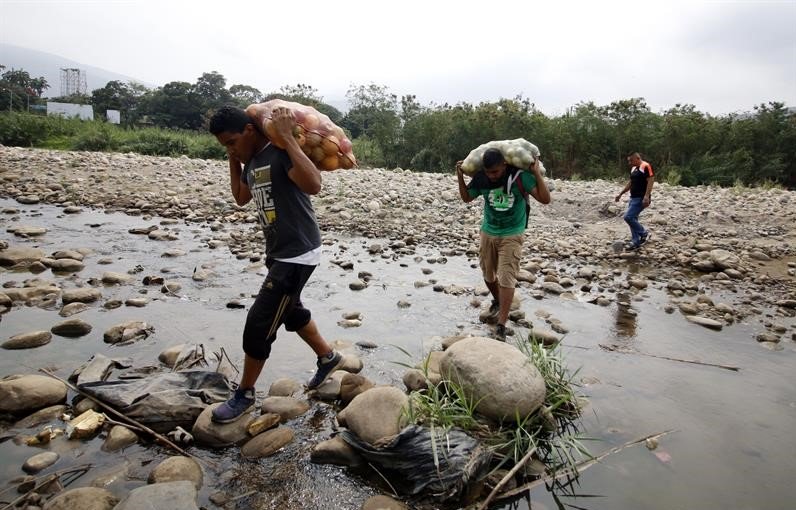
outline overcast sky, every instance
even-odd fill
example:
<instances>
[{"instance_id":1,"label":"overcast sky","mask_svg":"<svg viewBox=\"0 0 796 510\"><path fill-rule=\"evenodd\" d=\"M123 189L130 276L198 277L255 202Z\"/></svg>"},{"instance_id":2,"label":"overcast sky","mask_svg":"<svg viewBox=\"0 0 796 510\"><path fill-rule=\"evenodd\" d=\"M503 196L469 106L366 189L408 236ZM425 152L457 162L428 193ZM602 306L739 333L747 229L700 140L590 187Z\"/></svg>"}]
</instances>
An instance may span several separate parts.
<instances>
[{"instance_id":1,"label":"overcast sky","mask_svg":"<svg viewBox=\"0 0 796 510\"><path fill-rule=\"evenodd\" d=\"M218 71L228 79L227 85L243 83L269 93L286 84L306 83L315 87L326 100L342 100L351 84L385 84L395 95L414 94L422 104L488 101L523 94L547 114L558 114L581 100L603 104L629 97L644 97L655 112L681 102L694 104L701 110L718 114L749 109L757 103L778 100L796 107L796 0L763 1L545 2L490 0L468 1L402 0L394 2L339 0L322 2L299 0L277 2L220 0L214 2L163 0L0 0L0 42L53 53L158 85L175 80L194 82L203 71Z\"/></svg>"}]
</instances>

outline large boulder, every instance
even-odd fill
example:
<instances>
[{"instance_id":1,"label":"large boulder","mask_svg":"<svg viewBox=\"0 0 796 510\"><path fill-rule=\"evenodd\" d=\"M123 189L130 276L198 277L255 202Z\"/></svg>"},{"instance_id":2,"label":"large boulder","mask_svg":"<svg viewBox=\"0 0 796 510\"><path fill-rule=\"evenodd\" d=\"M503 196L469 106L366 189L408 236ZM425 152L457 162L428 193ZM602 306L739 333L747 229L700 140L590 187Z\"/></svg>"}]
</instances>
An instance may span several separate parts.
<instances>
[{"instance_id":1,"label":"large boulder","mask_svg":"<svg viewBox=\"0 0 796 510\"><path fill-rule=\"evenodd\" d=\"M61 289L53 284L43 284L36 286L16 288L8 288L3 290L3 293L14 302L26 302L38 298L52 295L57 296L61 293Z\"/></svg>"},{"instance_id":2,"label":"large boulder","mask_svg":"<svg viewBox=\"0 0 796 510\"><path fill-rule=\"evenodd\" d=\"M257 435L245 444L241 449L242 456L249 458L260 458L272 455L284 446L293 441L294 435L293 430L287 427L278 427Z\"/></svg>"},{"instance_id":3,"label":"large boulder","mask_svg":"<svg viewBox=\"0 0 796 510\"><path fill-rule=\"evenodd\" d=\"M125 284L130 282L133 278L130 274L111 272L105 272L102 274L101 281L105 284L109 285L120 284Z\"/></svg>"},{"instance_id":4,"label":"large boulder","mask_svg":"<svg viewBox=\"0 0 796 510\"><path fill-rule=\"evenodd\" d=\"M88 323L78 318L68 319L57 324L50 329L52 333L60 336L69 337L78 337L83 336L91 332L92 326Z\"/></svg>"},{"instance_id":5,"label":"large boulder","mask_svg":"<svg viewBox=\"0 0 796 510\"><path fill-rule=\"evenodd\" d=\"M358 395L374 387L374 383L359 374L346 373L342 378L341 382L340 399L346 404L350 402Z\"/></svg>"},{"instance_id":6,"label":"large boulder","mask_svg":"<svg viewBox=\"0 0 796 510\"><path fill-rule=\"evenodd\" d=\"M720 249L715 249L710 252L710 259L717 268L722 269L738 269L740 264L740 260L738 256L726 250Z\"/></svg>"},{"instance_id":7,"label":"large boulder","mask_svg":"<svg viewBox=\"0 0 796 510\"><path fill-rule=\"evenodd\" d=\"M215 403L207 407L199 416L194 424L191 432L197 444L212 447L224 447L235 444L241 443L249 438L247 428L253 420L253 416L249 413L235 421L227 424L220 424L212 422L212 411L222 403Z\"/></svg>"},{"instance_id":8,"label":"large boulder","mask_svg":"<svg viewBox=\"0 0 796 510\"><path fill-rule=\"evenodd\" d=\"M67 410L67 405L54 405L39 410L14 423L14 428L21 429L36 427L43 424L51 422L63 415Z\"/></svg>"},{"instance_id":9,"label":"large boulder","mask_svg":"<svg viewBox=\"0 0 796 510\"><path fill-rule=\"evenodd\" d=\"M18 236L23 237L30 237L43 235L47 232L47 228L38 226L26 226L21 226L9 228L8 231L13 233ZM38 203L38 197L34 195L36 201L31 201L27 203Z\"/></svg>"},{"instance_id":10,"label":"large boulder","mask_svg":"<svg viewBox=\"0 0 796 510\"><path fill-rule=\"evenodd\" d=\"M171 368L175 365L177 359L187 344L183 343L169 347L161 352L158 357L158 360L162 363Z\"/></svg>"},{"instance_id":11,"label":"large boulder","mask_svg":"<svg viewBox=\"0 0 796 510\"><path fill-rule=\"evenodd\" d=\"M32 456L26 460L22 467L23 471L30 474L34 474L47 468L54 464L59 460L60 456L58 453L51 451L46 451Z\"/></svg>"},{"instance_id":12,"label":"large boulder","mask_svg":"<svg viewBox=\"0 0 796 510\"><path fill-rule=\"evenodd\" d=\"M313 447L310 457L310 461L317 464L332 464L353 467L364 464L364 460L357 451L338 435L331 439L319 443Z\"/></svg>"},{"instance_id":13,"label":"large boulder","mask_svg":"<svg viewBox=\"0 0 796 510\"><path fill-rule=\"evenodd\" d=\"M361 510L408 510L408 506L387 496L381 495L377 495L370 498L363 503Z\"/></svg>"},{"instance_id":14,"label":"large boulder","mask_svg":"<svg viewBox=\"0 0 796 510\"><path fill-rule=\"evenodd\" d=\"M263 401L261 409L262 413L272 413L280 415L281 419L283 423L302 415L310 409L309 403L292 397L268 397Z\"/></svg>"},{"instance_id":15,"label":"large boulder","mask_svg":"<svg viewBox=\"0 0 796 510\"><path fill-rule=\"evenodd\" d=\"M72 259L65 258L63 259L50 260L49 266L53 272L63 272L67 273L76 272L82 271L85 267L84 263L80 261Z\"/></svg>"},{"instance_id":16,"label":"large boulder","mask_svg":"<svg viewBox=\"0 0 796 510\"><path fill-rule=\"evenodd\" d=\"M280 378L273 382L270 387L268 393L269 396L273 396L290 397L301 391L302 387L301 383L291 378Z\"/></svg>"},{"instance_id":17,"label":"large boulder","mask_svg":"<svg viewBox=\"0 0 796 510\"><path fill-rule=\"evenodd\" d=\"M412 368L405 372L402 378L404 384L409 392L417 391L429 388L429 381L424 372L420 369Z\"/></svg>"},{"instance_id":18,"label":"large boulder","mask_svg":"<svg viewBox=\"0 0 796 510\"><path fill-rule=\"evenodd\" d=\"M30 375L12 375L0 380L0 413L21 414L29 413L46 407L62 403L66 400L67 388L65 384L51 377L40 375L28 374Z\"/></svg>"},{"instance_id":19,"label":"large boulder","mask_svg":"<svg viewBox=\"0 0 796 510\"><path fill-rule=\"evenodd\" d=\"M386 386L371 388L356 396L346 408L337 415L338 422L352 431L360 438L368 443L373 444L380 439L395 435L406 425L403 411L408 405L408 396L398 388Z\"/></svg>"},{"instance_id":20,"label":"large boulder","mask_svg":"<svg viewBox=\"0 0 796 510\"><path fill-rule=\"evenodd\" d=\"M51 257L53 259L71 259L79 261L84 261L85 255L79 251L75 250L60 250L53 253Z\"/></svg>"},{"instance_id":21,"label":"large boulder","mask_svg":"<svg viewBox=\"0 0 796 510\"><path fill-rule=\"evenodd\" d=\"M348 373L339 370L335 372L328 378L322 384L312 391L312 395L324 401L330 402L340 400L342 380L345 375L352 375Z\"/></svg>"},{"instance_id":22,"label":"large boulder","mask_svg":"<svg viewBox=\"0 0 796 510\"><path fill-rule=\"evenodd\" d=\"M60 317L69 317L76 314L81 313L89 309L89 306L84 303L80 302L73 302L63 306L59 312Z\"/></svg>"},{"instance_id":23,"label":"large boulder","mask_svg":"<svg viewBox=\"0 0 796 510\"><path fill-rule=\"evenodd\" d=\"M186 481L174 481L176 482L157 483L140 487L132 490L113 510L142 510L165 509L198 510L196 503L197 491L192 482Z\"/></svg>"},{"instance_id":24,"label":"large boulder","mask_svg":"<svg viewBox=\"0 0 796 510\"><path fill-rule=\"evenodd\" d=\"M534 328L529 332L537 342L541 343L546 346L553 346L557 344L560 340L559 336L555 333L551 331L543 329L538 328Z\"/></svg>"},{"instance_id":25,"label":"large boulder","mask_svg":"<svg viewBox=\"0 0 796 510\"><path fill-rule=\"evenodd\" d=\"M185 480L193 483L198 491L202 486L203 480L203 474L202 469L198 462L190 457L178 456L173 456L166 459L155 467L150 473L148 479L148 483L152 484Z\"/></svg>"},{"instance_id":26,"label":"large boulder","mask_svg":"<svg viewBox=\"0 0 796 510\"><path fill-rule=\"evenodd\" d=\"M476 410L484 416L499 421L514 418L518 415L522 418L531 414L542 405L546 392L545 381L529 358L514 346L488 338L472 337L457 342L446 351L440 363L443 376L460 386L477 404Z\"/></svg>"},{"instance_id":27,"label":"large boulder","mask_svg":"<svg viewBox=\"0 0 796 510\"><path fill-rule=\"evenodd\" d=\"M74 302L90 303L98 300L103 296L100 290L93 288L76 288L72 289L64 290L62 294L62 301L64 305Z\"/></svg>"},{"instance_id":28,"label":"large boulder","mask_svg":"<svg viewBox=\"0 0 796 510\"><path fill-rule=\"evenodd\" d=\"M154 327L143 321L129 320L111 327L103 333L103 342L113 344L123 342L129 342L147 338L154 330Z\"/></svg>"},{"instance_id":29,"label":"large boulder","mask_svg":"<svg viewBox=\"0 0 796 510\"><path fill-rule=\"evenodd\" d=\"M0 347L7 349L25 349L37 347L44 345L50 342L52 335L50 331L33 331L35 332L24 333L13 336L3 343Z\"/></svg>"},{"instance_id":30,"label":"large boulder","mask_svg":"<svg viewBox=\"0 0 796 510\"><path fill-rule=\"evenodd\" d=\"M21 246L11 246L4 250L0 251L0 266L7 267L14 266L18 264L23 265L29 265L44 257L44 252L40 249Z\"/></svg>"},{"instance_id":31,"label":"large boulder","mask_svg":"<svg viewBox=\"0 0 796 510\"><path fill-rule=\"evenodd\" d=\"M43 510L110 510L114 508L119 500L109 491L105 489L93 487L82 487L65 491L49 501L44 505Z\"/></svg>"},{"instance_id":32,"label":"large boulder","mask_svg":"<svg viewBox=\"0 0 796 510\"><path fill-rule=\"evenodd\" d=\"M112 452L119 450L136 443L138 440L138 436L132 431L126 427L120 425L116 425L111 428L106 439L101 448L103 451Z\"/></svg>"}]
</instances>

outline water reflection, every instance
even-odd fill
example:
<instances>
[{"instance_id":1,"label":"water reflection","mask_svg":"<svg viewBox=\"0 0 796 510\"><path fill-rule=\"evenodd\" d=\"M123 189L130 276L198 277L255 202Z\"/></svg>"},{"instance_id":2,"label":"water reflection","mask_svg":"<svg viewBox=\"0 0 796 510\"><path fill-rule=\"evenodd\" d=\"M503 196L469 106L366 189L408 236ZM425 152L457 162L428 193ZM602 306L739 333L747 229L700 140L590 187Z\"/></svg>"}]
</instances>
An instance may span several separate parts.
<instances>
[{"instance_id":1,"label":"water reflection","mask_svg":"<svg viewBox=\"0 0 796 510\"><path fill-rule=\"evenodd\" d=\"M637 325L637 311L631 307L631 297L629 293L623 292L617 293L617 304L615 310L615 322L612 331L617 338L633 339L636 337Z\"/></svg>"}]
</instances>

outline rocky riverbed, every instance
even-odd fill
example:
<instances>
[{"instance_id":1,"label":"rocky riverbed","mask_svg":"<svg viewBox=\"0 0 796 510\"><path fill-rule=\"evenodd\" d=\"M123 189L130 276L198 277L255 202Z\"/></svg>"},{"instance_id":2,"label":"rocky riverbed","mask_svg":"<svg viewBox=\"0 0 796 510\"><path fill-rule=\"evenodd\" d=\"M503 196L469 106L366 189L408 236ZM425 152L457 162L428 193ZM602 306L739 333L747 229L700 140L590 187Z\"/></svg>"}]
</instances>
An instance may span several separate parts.
<instances>
[{"instance_id":1,"label":"rocky riverbed","mask_svg":"<svg viewBox=\"0 0 796 510\"><path fill-rule=\"evenodd\" d=\"M784 378L793 371L796 333L796 199L791 191L656 186L652 207L641 216L654 238L639 252L625 253L614 248L628 233L614 198L620 183L555 181L552 205L533 205L512 326L516 333L561 338L593 407L594 417L585 418L585 432L611 444L669 428L681 429L658 452L626 454L612 466L622 474L619 481L596 468L585 474L586 493L607 494L606 502L586 501L590 508L669 508L686 501L713 506L737 501L737 494L707 495L693 488L659 499L655 480L740 486L741 470L756 470L768 488L766 497L747 501L789 501L794 492L781 474L794 465L782 452L793 424L796 398ZM263 241L252 211L234 206L230 198L224 162L114 154L62 152L0 147L1 214L0 264L10 269L0 274L0 331L4 348L0 376L32 374L45 365L65 378L94 355L127 359L135 369L158 364L158 354L175 343L202 343L209 353L223 347L236 363L240 361L239 340L246 309L262 278ZM349 356L363 361L362 375L375 383L402 386L404 354L394 344L420 358L446 337L466 333L488 336L491 328L478 322L479 308L486 305L476 260L480 205L460 202L454 176L397 170L363 169L325 173L322 193L313 199L324 236L324 260L305 293L324 334ZM176 479L152 474L177 469L194 484L163 488L184 496L195 492L201 505L274 508L356 508L377 492L340 469L308 463L311 449L330 437L335 414L321 401L311 398L302 413L282 420L281 432L267 442L279 454L251 463L244 450L192 450L228 469L199 469L154 447L136 444L111 454L104 441L130 441L123 432L109 427L102 437L81 441L56 438L45 451L10 440L0 444L3 480L91 463L97 465L74 486L104 488L106 498L124 499L150 481L164 483ZM312 368L310 353L291 335L283 334L263 377L261 398L277 379L302 380ZM41 432L7 421L14 438ZM54 399L38 407L65 401L58 387ZM735 407L742 407L754 423L739 418ZM540 508L550 499L534 492ZM2 412L27 413L17 405ZM745 444L739 451L728 451L736 442ZM723 459L714 467L708 458Z\"/></svg>"}]
</instances>

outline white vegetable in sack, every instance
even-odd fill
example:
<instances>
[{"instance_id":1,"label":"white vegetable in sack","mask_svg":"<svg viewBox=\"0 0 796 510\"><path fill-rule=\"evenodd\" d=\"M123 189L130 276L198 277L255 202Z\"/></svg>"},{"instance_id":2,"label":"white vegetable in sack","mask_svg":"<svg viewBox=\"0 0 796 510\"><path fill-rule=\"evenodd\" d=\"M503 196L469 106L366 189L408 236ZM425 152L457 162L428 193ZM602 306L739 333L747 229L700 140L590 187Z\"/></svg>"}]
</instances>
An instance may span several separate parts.
<instances>
[{"instance_id":1,"label":"white vegetable in sack","mask_svg":"<svg viewBox=\"0 0 796 510\"><path fill-rule=\"evenodd\" d=\"M521 169L529 169L535 158L539 158L540 154L538 147L522 138L511 140L491 141L482 145L471 151L462 164L462 169L467 175L471 176L483 169L483 155L486 150L490 148L496 148L501 151L508 164ZM542 175L546 175L546 170L540 160L540 171Z\"/></svg>"}]
</instances>

